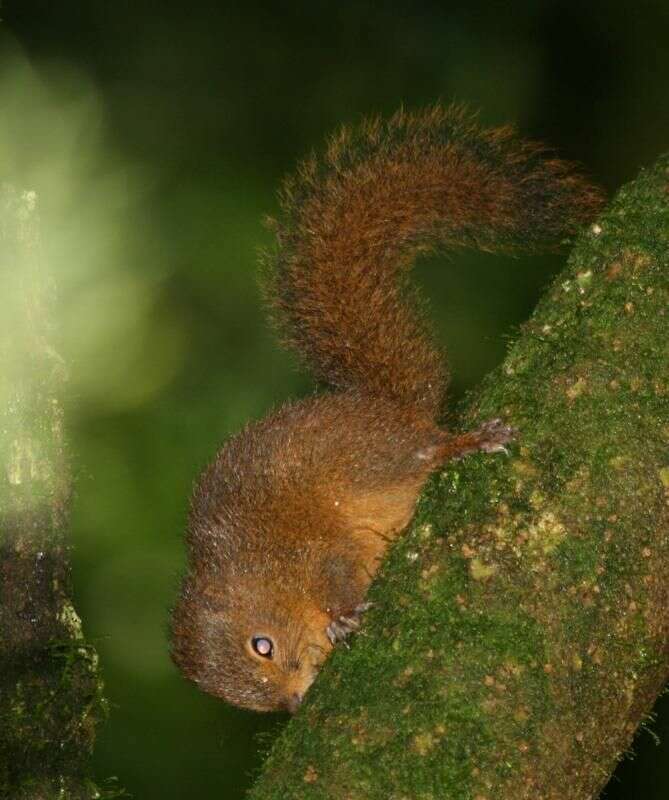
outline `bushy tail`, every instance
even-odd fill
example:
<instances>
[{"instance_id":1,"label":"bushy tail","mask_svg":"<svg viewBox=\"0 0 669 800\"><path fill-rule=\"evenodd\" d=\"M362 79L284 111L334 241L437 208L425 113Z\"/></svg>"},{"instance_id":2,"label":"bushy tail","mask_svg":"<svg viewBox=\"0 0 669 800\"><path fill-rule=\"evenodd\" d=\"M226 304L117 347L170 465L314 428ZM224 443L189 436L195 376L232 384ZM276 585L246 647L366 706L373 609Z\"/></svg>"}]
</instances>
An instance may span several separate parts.
<instances>
[{"instance_id":1,"label":"bushy tail","mask_svg":"<svg viewBox=\"0 0 669 800\"><path fill-rule=\"evenodd\" d=\"M432 416L438 412L446 385L446 369L406 279L415 254L443 246L470 246L486 250L509 251L554 246L593 217L602 204L602 195L565 162L548 157L540 144L520 140L512 128L480 129L471 115L457 107L434 107L415 114L399 112L387 122L375 119L354 130L344 129L330 141L322 160L310 159L286 183L281 194L281 217L274 222L278 246L268 257L268 295L288 344L303 357L317 378L338 389L355 389L419 406Z\"/></svg>"}]
</instances>

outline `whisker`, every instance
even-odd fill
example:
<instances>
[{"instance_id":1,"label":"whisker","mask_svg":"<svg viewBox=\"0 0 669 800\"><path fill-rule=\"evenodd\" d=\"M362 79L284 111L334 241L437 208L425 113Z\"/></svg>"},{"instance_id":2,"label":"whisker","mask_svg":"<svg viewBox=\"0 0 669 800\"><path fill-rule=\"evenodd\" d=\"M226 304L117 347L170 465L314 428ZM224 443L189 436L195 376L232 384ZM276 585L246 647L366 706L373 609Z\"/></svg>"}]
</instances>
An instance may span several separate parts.
<instances>
[{"instance_id":1,"label":"whisker","mask_svg":"<svg viewBox=\"0 0 669 800\"><path fill-rule=\"evenodd\" d=\"M355 529L361 531L366 531L371 533L377 536L389 544L395 540L391 537L376 529L370 526L360 526Z\"/></svg>"}]
</instances>

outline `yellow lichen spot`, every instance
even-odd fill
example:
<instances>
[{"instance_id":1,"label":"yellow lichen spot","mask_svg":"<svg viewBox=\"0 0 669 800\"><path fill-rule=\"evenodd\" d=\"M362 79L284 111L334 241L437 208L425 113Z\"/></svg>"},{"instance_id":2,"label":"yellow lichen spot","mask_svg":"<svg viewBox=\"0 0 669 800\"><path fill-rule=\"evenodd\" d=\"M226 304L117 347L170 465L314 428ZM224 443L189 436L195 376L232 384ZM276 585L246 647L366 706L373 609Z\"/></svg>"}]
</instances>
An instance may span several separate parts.
<instances>
[{"instance_id":1,"label":"yellow lichen spot","mask_svg":"<svg viewBox=\"0 0 669 800\"><path fill-rule=\"evenodd\" d=\"M304 782L311 784L315 783L318 778L318 774L315 768L311 764L307 768L303 778Z\"/></svg>"},{"instance_id":2,"label":"yellow lichen spot","mask_svg":"<svg viewBox=\"0 0 669 800\"><path fill-rule=\"evenodd\" d=\"M566 391L566 395L570 400L574 400L584 392L587 385L586 380L582 377L576 380Z\"/></svg>"},{"instance_id":3,"label":"yellow lichen spot","mask_svg":"<svg viewBox=\"0 0 669 800\"><path fill-rule=\"evenodd\" d=\"M517 677L521 675L524 670L524 666L516 662L513 660L509 659L503 663L503 667L507 674Z\"/></svg>"},{"instance_id":4,"label":"yellow lichen spot","mask_svg":"<svg viewBox=\"0 0 669 800\"><path fill-rule=\"evenodd\" d=\"M536 523L530 525L528 531L528 539L530 547L538 548L545 554L549 554L554 551L559 544L566 538L567 534L566 528L555 516L553 512L546 512L540 516Z\"/></svg>"},{"instance_id":5,"label":"yellow lichen spot","mask_svg":"<svg viewBox=\"0 0 669 800\"><path fill-rule=\"evenodd\" d=\"M660 480L664 487L669 489L669 466L660 469L659 474Z\"/></svg>"},{"instance_id":6,"label":"yellow lichen spot","mask_svg":"<svg viewBox=\"0 0 669 800\"><path fill-rule=\"evenodd\" d=\"M572 658L572 666L575 671L581 671L583 663L581 658L578 654L574 654Z\"/></svg>"},{"instance_id":7,"label":"yellow lichen spot","mask_svg":"<svg viewBox=\"0 0 669 800\"><path fill-rule=\"evenodd\" d=\"M81 620L73 606L68 600L63 606L58 617L59 622L65 626L73 637L74 638L79 639L83 638L81 626Z\"/></svg>"},{"instance_id":8,"label":"yellow lichen spot","mask_svg":"<svg viewBox=\"0 0 669 800\"><path fill-rule=\"evenodd\" d=\"M419 527L418 531L419 535L422 539L428 539L432 535L433 531L433 527L429 522Z\"/></svg>"},{"instance_id":9,"label":"yellow lichen spot","mask_svg":"<svg viewBox=\"0 0 669 800\"><path fill-rule=\"evenodd\" d=\"M492 577L497 570L497 566L489 564L487 564L478 558L473 558L470 563L470 574L475 581L485 581Z\"/></svg>"},{"instance_id":10,"label":"yellow lichen spot","mask_svg":"<svg viewBox=\"0 0 669 800\"><path fill-rule=\"evenodd\" d=\"M440 570L440 566L438 564L434 564L429 567L421 571L421 576L423 580L428 580L434 576Z\"/></svg>"},{"instance_id":11,"label":"yellow lichen spot","mask_svg":"<svg viewBox=\"0 0 669 800\"><path fill-rule=\"evenodd\" d=\"M546 499L543 493L536 488L531 494L529 500L530 504L536 509L537 509L544 505Z\"/></svg>"},{"instance_id":12,"label":"yellow lichen spot","mask_svg":"<svg viewBox=\"0 0 669 800\"><path fill-rule=\"evenodd\" d=\"M436 740L431 732L424 732L414 736L412 744L414 750L421 756L425 756L435 748Z\"/></svg>"},{"instance_id":13,"label":"yellow lichen spot","mask_svg":"<svg viewBox=\"0 0 669 800\"><path fill-rule=\"evenodd\" d=\"M511 468L515 473L524 477L532 477L538 474L537 468L531 461L523 459L516 459L511 462Z\"/></svg>"},{"instance_id":14,"label":"yellow lichen spot","mask_svg":"<svg viewBox=\"0 0 669 800\"><path fill-rule=\"evenodd\" d=\"M627 457L621 455L609 458L609 465L615 470L619 470L624 469L628 461Z\"/></svg>"}]
</instances>

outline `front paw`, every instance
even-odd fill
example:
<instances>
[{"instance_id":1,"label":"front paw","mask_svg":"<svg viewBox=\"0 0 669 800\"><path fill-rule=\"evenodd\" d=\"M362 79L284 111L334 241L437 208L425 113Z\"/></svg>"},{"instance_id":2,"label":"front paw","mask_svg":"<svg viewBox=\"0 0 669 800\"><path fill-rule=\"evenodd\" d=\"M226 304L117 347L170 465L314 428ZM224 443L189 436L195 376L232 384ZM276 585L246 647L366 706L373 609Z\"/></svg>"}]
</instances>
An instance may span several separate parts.
<instances>
[{"instance_id":1,"label":"front paw","mask_svg":"<svg viewBox=\"0 0 669 800\"><path fill-rule=\"evenodd\" d=\"M478 442L478 448L483 452L490 453L502 452L508 455L508 451L505 445L513 441L517 432L515 429L504 424L501 419L497 418L484 423L474 434L477 438Z\"/></svg>"},{"instance_id":2,"label":"front paw","mask_svg":"<svg viewBox=\"0 0 669 800\"><path fill-rule=\"evenodd\" d=\"M343 642L347 646L346 639L350 634L359 630L361 623L361 619L364 612L370 608L372 603L368 602L364 602L355 607L352 612L332 620L326 629L326 634L333 647L339 642Z\"/></svg>"}]
</instances>

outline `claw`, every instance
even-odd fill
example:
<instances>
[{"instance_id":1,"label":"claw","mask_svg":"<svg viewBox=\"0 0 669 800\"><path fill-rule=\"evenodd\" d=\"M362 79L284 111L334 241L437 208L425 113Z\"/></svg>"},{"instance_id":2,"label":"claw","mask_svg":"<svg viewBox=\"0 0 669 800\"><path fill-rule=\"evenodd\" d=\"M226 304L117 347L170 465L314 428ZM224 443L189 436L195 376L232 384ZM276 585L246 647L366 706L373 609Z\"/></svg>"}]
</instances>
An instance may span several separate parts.
<instances>
[{"instance_id":1,"label":"claw","mask_svg":"<svg viewBox=\"0 0 669 800\"><path fill-rule=\"evenodd\" d=\"M333 647L338 643L341 642L348 647L346 639L350 634L359 630L361 623L361 615L372 606L372 602L364 602L355 607L351 614L338 616L338 619L332 620L326 629L326 634Z\"/></svg>"},{"instance_id":2,"label":"claw","mask_svg":"<svg viewBox=\"0 0 669 800\"><path fill-rule=\"evenodd\" d=\"M327 628L326 631L328 638L333 647L339 642L342 642L348 646L345 640L351 630L348 626L344 624L339 620L333 620Z\"/></svg>"},{"instance_id":3,"label":"claw","mask_svg":"<svg viewBox=\"0 0 669 800\"><path fill-rule=\"evenodd\" d=\"M497 418L484 423L476 433L480 438L479 445L479 449L487 453L493 453L502 452L509 456L508 450L505 445L512 441L516 435L517 431L513 428L504 424L501 419Z\"/></svg>"},{"instance_id":4,"label":"claw","mask_svg":"<svg viewBox=\"0 0 669 800\"><path fill-rule=\"evenodd\" d=\"M496 453L501 452L508 456L509 452L508 448L502 444L490 444L484 443L481 447L481 451L488 453Z\"/></svg>"}]
</instances>

